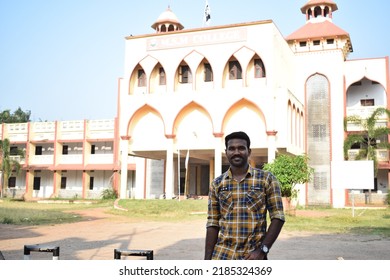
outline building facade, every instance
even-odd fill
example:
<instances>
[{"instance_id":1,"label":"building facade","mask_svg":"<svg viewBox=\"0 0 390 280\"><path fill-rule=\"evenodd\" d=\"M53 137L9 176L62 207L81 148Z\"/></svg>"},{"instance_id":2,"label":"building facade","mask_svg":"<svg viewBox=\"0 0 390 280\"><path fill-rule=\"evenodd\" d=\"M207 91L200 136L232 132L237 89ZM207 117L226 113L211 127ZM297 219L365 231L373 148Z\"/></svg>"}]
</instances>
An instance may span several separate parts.
<instances>
[{"instance_id":1,"label":"building facade","mask_svg":"<svg viewBox=\"0 0 390 280\"><path fill-rule=\"evenodd\" d=\"M228 168L224 153L224 136L233 131L244 130L251 138L251 164L261 168L264 163L270 162L280 153L296 155L307 153L315 170L314 180L300 187L299 200L300 205L330 205L340 207L349 204L349 192L335 187L337 183L331 181L331 162L344 160L343 143L347 134L356 130L351 123L344 130L344 118L356 114L369 116L377 107L389 108L389 57L369 59L348 60L348 55L353 51L351 39L348 33L333 23L333 15L338 9L337 4L330 0L310 0L301 9L304 25L285 38L272 20L190 29L185 29L176 16L168 7L152 25L155 33L125 37L125 69L123 77L119 79L118 110L116 119L104 121L107 125L96 131L99 121L81 121L78 129L68 133L69 122L48 123L47 131L41 135L36 129L46 123L19 124L25 130L19 138L9 132L15 124L2 124L2 138L9 137L13 144L28 151L23 175L14 176L16 184L30 196L49 196L72 195L73 188L83 198L94 197L94 187L99 190L113 186L121 199L175 198L181 195L207 195L210 181ZM381 199L389 190L389 160L387 151L379 151L380 165L374 192ZM37 170L44 174L45 191L32 192L38 187ZM45 164L37 161L37 147L47 156ZM74 157L71 162L65 162L64 145ZM65 189L60 183L66 179ZM376 139L383 142L389 139Z\"/></svg>"}]
</instances>

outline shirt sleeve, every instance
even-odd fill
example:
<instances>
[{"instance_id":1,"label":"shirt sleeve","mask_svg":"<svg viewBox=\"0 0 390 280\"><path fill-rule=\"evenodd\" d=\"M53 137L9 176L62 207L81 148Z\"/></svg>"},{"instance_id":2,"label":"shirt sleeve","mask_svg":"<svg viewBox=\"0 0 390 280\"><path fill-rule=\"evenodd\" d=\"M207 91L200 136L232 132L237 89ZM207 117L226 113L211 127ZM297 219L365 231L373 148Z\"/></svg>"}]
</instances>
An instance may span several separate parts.
<instances>
[{"instance_id":1,"label":"shirt sleeve","mask_svg":"<svg viewBox=\"0 0 390 280\"><path fill-rule=\"evenodd\" d=\"M214 181L213 181L211 185L209 190L208 205L208 211L207 222L206 227L209 227L214 226L219 227L220 213L219 203L218 198L216 192L216 185Z\"/></svg>"},{"instance_id":2,"label":"shirt sleeve","mask_svg":"<svg viewBox=\"0 0 390 280\"><path fill-rule=\"evenodd\" d=\"M276 177L273 174L269 173L268 176L267 201L267 209L269 212L270 219L278 218L279 219L283 221L285 221L285 217L284 212L282 199L281 194L280 184Z\"/></svg>"}]
</instances>

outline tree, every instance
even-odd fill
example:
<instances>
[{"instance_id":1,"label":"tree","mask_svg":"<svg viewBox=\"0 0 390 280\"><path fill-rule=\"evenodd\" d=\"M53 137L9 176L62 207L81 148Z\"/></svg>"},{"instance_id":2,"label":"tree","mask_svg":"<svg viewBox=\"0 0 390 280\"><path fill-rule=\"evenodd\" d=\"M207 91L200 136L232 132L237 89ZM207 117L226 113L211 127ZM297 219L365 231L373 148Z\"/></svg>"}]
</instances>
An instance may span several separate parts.
<instances>
[{"instance_id":1,"label":"tree","mask_svg":"<svg viewBox=\"0 0 390 280\"><path fill-rule=\"evenodd\" d=\"M298 194L298 190L294 189L297 184L301 184L305 183L310 182L314 173L314 169L308 165L309 158L305 155L297 155L299 156L283 154L278 154L274 161L270 163L266 163L263 168L264 170L268 170L276 176L279 181L281 185L281 191L282 197L292 198L296 198Z\"/></svg>"},{"instance_id":2,"label":"tree","mask_svg":"<svg viewBox=\"0 0 390 280\"><path fill-rule=\"evenodd\" d=\"M28 111L23 111L19 106L17 110L15 110L12 114L11 111L9 109L4 111L0 112L0 123L23 123L28 122L30 121L31 111L27 110Z\"/></svg>"},{"instance_id":3,"label":"tree","mask_svg":"<svg viewBox=\"0 0 390 280\"><path fill-rule=\"evenodd\" d=\"M24 157L24 153L22 150L18 149L14 150L11 156L10 148L10 143L8 139L7 138L5 139L0 141L0 173L1 182L0 180L1 185L0 192L1 192L0 197L4 197L4 193L8 186L8 180L12 172L14 171L18 174L20 173L21 167L21 166L18 160L14 159L12 156L19 156L23 158Z\"/></svg>"},{"instance_id":4,"label":"tree","mask_svg":"<svg viewBox=\"0 0 390 280\"><path fill-rule=\"evenodd\" d=\"M374 163L374 171L375 177L377 177L378 167L378 162L376 150L379 149L390 149L390 145L387 140L387 138L390 133L390 128L387 126L378 126L378 120L383 119L383 115L387 116L386 125L390 116L390 110L380 107L375 110L368 118L363 118L359 116L350 116L345 119L344 130L347 131L347 123L353 123L361 128L361 129L358 133L348 134L344 142L344 158L348 161L348 151L354 146L359 146L359 152L355 158L357 160L372 160ZM376 141L378 140L384 140L382 141Z\"/></svg>"}]
</instances>

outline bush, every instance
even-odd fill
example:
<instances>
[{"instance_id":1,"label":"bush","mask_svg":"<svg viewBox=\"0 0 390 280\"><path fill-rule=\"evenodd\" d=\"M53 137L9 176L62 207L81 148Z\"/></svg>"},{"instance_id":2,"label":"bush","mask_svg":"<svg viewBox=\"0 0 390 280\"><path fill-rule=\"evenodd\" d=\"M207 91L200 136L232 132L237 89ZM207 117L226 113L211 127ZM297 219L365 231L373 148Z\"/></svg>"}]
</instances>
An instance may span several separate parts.
<instances>
[{"instance_id":1,"label":"bush","mask_svg":"<svg viewBox=\"0 0 390 280\"><path fill-rule=\"evenodd\" d=\"M108 200L109 199L115 199L117 198L117 194L115 190L112 188L107 188L109 189L104 189L102 192L102 196L101 194L102 199Z\"/></svg>"}]
</instances>

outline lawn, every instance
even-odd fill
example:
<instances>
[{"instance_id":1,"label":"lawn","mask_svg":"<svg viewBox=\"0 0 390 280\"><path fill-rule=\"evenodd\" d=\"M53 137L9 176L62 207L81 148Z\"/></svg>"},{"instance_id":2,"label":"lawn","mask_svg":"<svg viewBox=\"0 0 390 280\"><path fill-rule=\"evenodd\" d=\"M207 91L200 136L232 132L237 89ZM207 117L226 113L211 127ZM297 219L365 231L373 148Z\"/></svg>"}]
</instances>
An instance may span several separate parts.
<instances>
[{"instance_id":1,"label":"lawn","mask_svg":"<svg viewBox=\"0 0 390 280\"><path fill-rule=\"evenodd\" d=\"M59 203L55 201L48 203L26 202L7 200L0 201L0 223L6 224L29 225L34 225L77 222L83 218L79 215L75 214L74 211L91 208L104 208L109 213L126 217L131 221L165 221L178 222L186 220L206 219L207 203L207 199L202 200L123 200L119 201L119 205L122 210L114 207L114 200L99 200L89 204L81 203ZM345 233L374 235L380 235L390 239L390 207L378 209L370 209L356 208L353 216L351 209L314 208L298 209L296 216L287 215L285 224L283 230L288 231L303 231L327 233Z\"/></svg>"}]
</instances>

